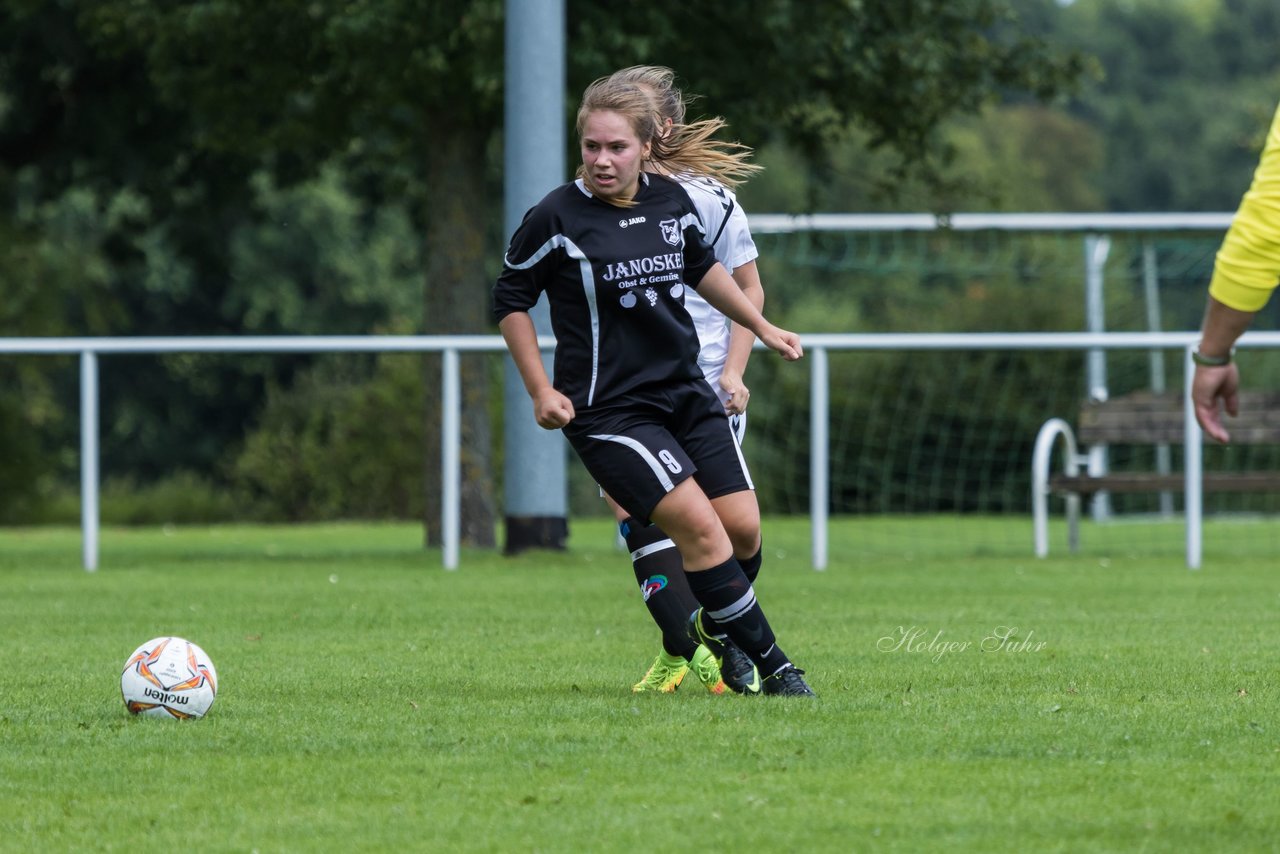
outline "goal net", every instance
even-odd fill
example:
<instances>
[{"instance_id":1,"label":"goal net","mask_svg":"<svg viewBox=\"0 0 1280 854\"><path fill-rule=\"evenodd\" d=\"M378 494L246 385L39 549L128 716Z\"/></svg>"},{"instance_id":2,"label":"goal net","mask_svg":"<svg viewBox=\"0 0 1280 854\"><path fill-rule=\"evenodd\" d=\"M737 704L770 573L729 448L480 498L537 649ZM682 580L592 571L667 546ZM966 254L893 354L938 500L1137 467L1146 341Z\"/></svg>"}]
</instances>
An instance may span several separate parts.
<instances>
[{"instance_id":1,"label":"goal net","mask_svg":"<svg viewBox=\"0 0 1280 854\"><path fill-rule=\"evenodd\" d=\"M916 554L1031 555L1031 462L1036 433L1047 418L1060 417L1075 426L1082 403L1091 395L1114 397L1138 390L1179 391L1183 388L1182 350L1093 352L1045 350L993 351L830 351L830 512L857 531L854 554L908 557ZM1108 231L1009 228L861 230L756 229L770 319L804 333L969 332L1191 331L1197 329L1222 227L1135 229L1112 223ZM809 513L809 372L757 351L747 375L753 401L746 448L764 513ZM1183 554L1182 494L1106 495L1087 506L1080 550L1087 554ZM1205 554L1275 551L1279 495L1206 493ZM1183 448L1112 445L1106 453L1110 471L1182 471ZM1205 470L1265 470L1280 467L1277 447L1205 447ZM1249 350L1245 381L1253 388L1280 386L1280 351ZM1052 499L1051 551L1066 552L1061 499ZM1258 317L1254 329L1275 329L1274 310Z\"/></svg>"}]
</instances>

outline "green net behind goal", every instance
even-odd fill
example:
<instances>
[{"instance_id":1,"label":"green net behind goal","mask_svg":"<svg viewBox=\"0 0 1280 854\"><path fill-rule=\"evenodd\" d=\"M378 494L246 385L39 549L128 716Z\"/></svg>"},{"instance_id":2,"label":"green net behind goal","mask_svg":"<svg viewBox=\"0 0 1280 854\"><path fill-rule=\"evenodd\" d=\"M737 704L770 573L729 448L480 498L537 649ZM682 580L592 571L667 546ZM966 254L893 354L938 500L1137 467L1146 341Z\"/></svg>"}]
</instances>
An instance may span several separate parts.
<instances>
[{"instance_id":1,"label":"green net behind goal","mask_svg":"<svg viewBox=\"0 0 1280 854\"><path fill-rule=\"evenodd\" d=\"M920 553L1031 555L1031 461L1037 430L1051 416L1076 424L1082 403L1100 380L1111 397L1146 389L1177 391L1183 387L1181 349L1158 352L1115 350L1104 354L1101 377L1082 351L830 351L830 492L832 517L854 526L858 554L908 557ZM801 332L1078 332L1086 330L1086 235L1079 233L919 231L757 234L770 319ZM1221 232L1123 233L1108 234L1100 305L1105 331L1196 330ZM809 513L810 414L808 370L757 351L747 376L753 400L746 448L764 513ZM1085 554L1184 554L1182 494L1108 495L1103 506L1086 512L1080 547ZM1275 550L1280 494L1206 494L1205 554ZM1280 468L1280 449L1265 446L1205 447L1205 470L1251 471ZM1280 351L1250 350L1246 358L1246 383L1257 388L1280 386ZM1108 466L1114 471L1152 471L1159 463L1155 447L1111 445ZM1066 550L1060 499L1054 498L1052 551ZM1184 451L1178 445L1167 450L1173 472L1181 471ZM1254 329L1274 329L1274 311L1261 314Z\"/></svg>"}]
</instances>

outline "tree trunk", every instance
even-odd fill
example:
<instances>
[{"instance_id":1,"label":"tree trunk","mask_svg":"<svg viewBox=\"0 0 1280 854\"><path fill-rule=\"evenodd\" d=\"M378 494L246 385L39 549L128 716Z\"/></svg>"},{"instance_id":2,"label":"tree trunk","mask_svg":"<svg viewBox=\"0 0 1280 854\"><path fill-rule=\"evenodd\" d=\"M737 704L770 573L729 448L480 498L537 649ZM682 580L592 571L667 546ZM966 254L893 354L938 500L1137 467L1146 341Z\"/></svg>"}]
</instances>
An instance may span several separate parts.
<instances>
[{"instance_id":1,"label":"tree trunk","mask_svg":"<svg viewBox=\"0 0 1280 854\"><path fill-rule=\"evenodd\" d=\"M495 210L496 202L488 196L484 179L486 134L469 128L436 127L426 158L426 265L424 333L429 334L481 334L492 332L489 295L492 285L484 273L489 267L486 214ZM496 511L489 412L489 389L493 356L485 353L461 356L462 436L461 539L465 545L487 548L496 547ZM441 357L432 354L424 358L427 408L425 416L425 542L430 547L442 545L441 464Z\"/></svg>"}]
</instances>

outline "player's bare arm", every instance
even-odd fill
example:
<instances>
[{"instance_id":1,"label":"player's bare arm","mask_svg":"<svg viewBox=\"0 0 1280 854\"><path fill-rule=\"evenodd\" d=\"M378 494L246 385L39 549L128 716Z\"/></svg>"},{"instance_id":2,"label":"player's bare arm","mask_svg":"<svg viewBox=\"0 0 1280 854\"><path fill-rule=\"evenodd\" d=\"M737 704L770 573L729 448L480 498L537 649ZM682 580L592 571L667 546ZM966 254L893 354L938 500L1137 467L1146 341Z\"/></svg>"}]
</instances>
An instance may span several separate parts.
<instances>
[{"instance_id":1,"label":"player's bare arm","mask_svg":"<svg viewBox=\"0 0 1280 854\"><path fill-rule=\"evenodd\" d=\"M744 381L744 374L756 336L747 328L735 322L732 326L729 343L719 383L728 396L725 407L728 414L735 415L745 411L749 401L750 392ZM764 292L755 261L750 261L735 268L732 276L748 300L758 311L763 312Z\"/></svg>"},{"instance_id":2,"label":"player's bare arm","mask_svg":"<svg viewBox=\"0 0 1280 854\"><path fill-rule=\"evenodd\" d=\"M718 261L704 276L697 289L700 296L731 320L745 327L757 336L765 345L778 352L787 360L792 361L802 358L803 352L798 335L775 326L765 319L758 308L750 301L739 285Z\"/></svg>"},{"instance_id":3,"label":"player's bare arm","mask_svg":"<svg viewBox=\"0 0 1280 854\"><path fill-rule=\"evenodd\" d=\"M514 312L503 318L498 325L532 401L536 423L545 429L552 430L562 428L575 417L574 407L571 401L553 387L544 367L538 346L536 329L529 315L524 312Z\"/></svg>"}]
</instances>

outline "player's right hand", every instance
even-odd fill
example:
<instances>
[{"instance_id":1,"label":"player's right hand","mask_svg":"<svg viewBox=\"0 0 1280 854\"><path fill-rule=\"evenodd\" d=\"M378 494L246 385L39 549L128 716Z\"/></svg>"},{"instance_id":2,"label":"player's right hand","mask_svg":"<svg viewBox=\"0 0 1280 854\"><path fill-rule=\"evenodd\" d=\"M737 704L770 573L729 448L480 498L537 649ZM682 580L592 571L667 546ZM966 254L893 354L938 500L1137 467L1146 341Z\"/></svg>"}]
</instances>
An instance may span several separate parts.
<instances>
[{"instance_id":1,"label":"player's right hand","mask_svg":"<svg viewBox=\"0 0 1280 854\"><path fill-rule=\"evenodd\" d=\"M569 423L576 415L572 402L568 398L553 388L547 388L536 396L533 401L534 414L536 423L541 427L548 430L560 429Z\"/></svg>"}]
</instances>

